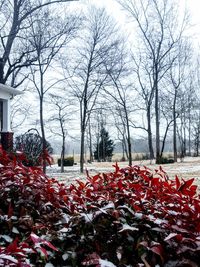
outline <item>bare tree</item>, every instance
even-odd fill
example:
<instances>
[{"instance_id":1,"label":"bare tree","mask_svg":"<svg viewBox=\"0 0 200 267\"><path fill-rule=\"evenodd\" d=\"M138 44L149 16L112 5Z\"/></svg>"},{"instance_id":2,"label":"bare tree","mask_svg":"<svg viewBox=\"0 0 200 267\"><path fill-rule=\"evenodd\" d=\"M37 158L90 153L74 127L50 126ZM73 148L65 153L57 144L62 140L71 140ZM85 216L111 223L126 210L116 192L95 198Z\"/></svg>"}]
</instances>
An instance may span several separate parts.
<instances>
[{"instance_id":1,"label":"bare tree","mask_svg":"<svg viewBox=\"0 0 200 267\"><path fill-rule=\"evenodd\" d=\"M62 79L49 79L49 73L52 72L52 65L57 55L66 44L73 39L74 35L77 30L77 22L73 17L65 18L65 20L57 18L56 20L52 18L48 9L47 8L40 11L40 13L43 13L43 20L41 20L41 14L38 14L38 16L30 17L31 23L32 35L29 39L30 46L35 50L36 58L37 59L31 67L31 80L37 93L39 98L40 122L41 132L43 140L43 151L45 152L45 143L46 145L45 137L44 114L44 98L47 93L51 89L55 87ZM43 169L45 173L46 168L45 153L44 154L43 165Z\"/></svg>"},{"instance_id":2,"label":"bare tree","mask_svg":"<svg viewBox=\"0 0 200 267\"><path fill-rule=\"evenodd\" d=\"M126 83L125 84L124 78L128 79L129 72L127 68L125 61L124 63L125 57L126 56L122 53L120 58L117 57L113 62L114 65L118 65L118 68L111 68L109 69L106 65L107 72L113 84L113 90L110 89L112 88L106 88L104 89L107 95L108 94L115 101L116 105L116 109L115 109L119 115L122 121L123 126L125 126L126 136L127 145L128 149L128 154L129 166L133 165L132 164L132 152L131 143L130 122L130 114L133 108L132 109L133 102L131 101L133 97L130 92L130 88L132 89L131 85Z\"/></svg>"},{"instance_id":3,"label":"bare tree","mask_svg":"<svg viewBox=\"0 0 200 267\"><path fill-rule=\"evenodd\" d=\"M132 55L132 57L134 65L133 71L136 77L135 91L136 90L137 91L139 99L141 99L138 104L136 104L139 110L141 111L145 111L146 115L146 122L148 123L144 123L144 125L141 125L137 123L137 125L134 124L133 127L136 128L136 127L146 131L146 132L148 136L148 144L149 150L150 160L154 160L153 138L152 131L152 120L153 116L152 111L152 106L154 98L154 86L152 82L151 72L151 68L148 61L144 60L143 55L141 51L138 51L136 55Z\"/></svg>"},{"instance_id":4,"label":"bare tree","mask_svg":"<svg viewBox=\"0 0 200 267\"><path fill-rule=\"evenodd\" d=\"M194 141L194 154L195 156L199 156L200 139L200 111L198 110L196 110L194 114L194 119L192 127L192 133Z\"/></svg>"},{"instance_id":5,"label":"bare tree","mask_svg":"<svg viewBox=\"0 0 200 267\"><path fill-rule=\"evenodd\" d=\"M30 17L35 15L40 10L46 7L56 4L62 5L60 4L76 0L12 0L8 1L0 0L0 19L1 23L0 34L0 44L1 60L4 71L4 75L0 82L4 83L9 80L12 86L17 86L21 84L27 76L26 74L21 76L21 80L17 82L16 79L21 69L31 65L36 60L35 55L35 50L28 46L26 40L27 31L31 30ZM25 68L24 70L25 74L26 72Z\"/></svg>"},{"instance_id":6,"label":"bare tree","mask_svg":"<svg viewBox=\"0 0 200 267\"><path fill-rule=\"evenodd\" d=\"M173 145L174 161L177 162L177 119L179 115L179 112L177 106L178 99L180 103L180 96L184 94L182 89L181 86L183 87L188 75L187 76L186 70L187 66L189 63L190 55L189 51L191 51L191 47L188 46L188 43L182 41L177 48L178 48L178 52L176 53L176 57L173 59L172 64L170 70L170 78L173 91L172 94L173 95L172 102L173 127Z\"/></svg>"},{"instance_id":7,"label":"bare tree","mask_svg":"<svg viewBox=\"0 0 200 267\"><path fill-rule=\"evenodd\" d=\"M117 30L115 25L111 19L106 13L104 9L100 9L92 8L88 13L85 20L83 33L79 41L79 45L80 46L76 47L77 52L75 66L70 75L71 79L69 82L73 94L79 102L80 110L81 147L80 150L80 171L83 172L84 160L85 136L87 125L91 114L95 106L98 95L100 90L107 79L108 74L104 70L104 63L107 57L109 58L109 54L113 53L118 43L118 40L116 40L116 32ZM64 66L67 68L68 66Z\"/></svg>"},{"instance_id":8,"label":"bare tree","mask_svg":"<svg viewBox=\"0 0 200 267\"><path fill-rule=\"evenodd\" d=\"M188 79L189 80L185 81L185 89L187 93L187 113L188 127L187 125L188 133L188 155L191 156L192 154L192 130L194 119L194 113L195 113L197 108L199 108L198 97L197 98L198 93L195 90L196 83L195 74L194 70L191 69L189 72ZM195 67L195 64L194 66L191 67ZM198 89L198 84L197 87Z\"/></svg>"},{"instance_id":9,"label":"bare tree","mask_svg":"<svg viewBox=\"0 0 200 267\"><path fill-rule=\"evenodd\" d=\"M70 118L74 112L73 107L73 100L72 102L70 98L67 99L60 95L50 94L50 99L49 101L53 108L53 114L48 121L53 123L53 127L50 126L50 130L54 135L58 136L62 139L61 156L61 171L63 174L64 170L64 163L66 148L66 138L68 134L69 128L69 123L71 119Z\"/></svg>"},{"instance_id":10,"label":"bare tree","mask_svg":"<svg viewBox=\"0 0 200 267\"><path fill-rule=\"evenodd\" d=\"M161 88L160 84L162 79L168 71L171 65L168 54L173 52L183 33L186 23L186 17L184 16L182 20L178 16L178 8L175 2L170 0L151 0L146 1L142 0L118 0L125 10L127 10L137 24L139 31L139 45L143 51L143 60L147 61L154 95L156 131L156 161L159 162L160 158L160 92Z\"/></svg>"},{"instance_id":11,"label":"bare tree","mask_svg":"<svg viewBox=\"0 0 200 267\"><path fill-rule=\"evenodd\" d=\"M115 122L115 126L117 130L117 134L118 138L117 139L121 142L122 148L122 159L124 162L127 157L127 159L129 158L128 154L127 143L127 138L126 123L124 119L123 113L121 108L118 106L115 107L117 108L111 108L111 111Z\"/></svg>"},{"instance_id":12,"label":"bare tree","mask_svg":"<svg viewBox=\"0 0 200 267\"><path fill-rule=\"evenodd\" d=\"M200 103L199 96L200 76L199 66L200 66L199 60L199 56L197 56L197 60L193 59L192 65L191 63L188 79L185 83L186 90L187 94L185 94L185 98L187 105L185 106L186 110L186 116L188 123L188 150L190 156L191 154L192 148L194 151L194 155L197 156L199 155L200 139Z\"/></svg>"},{"instance_id":13,"label":"bare tree","mask_svg":"<svg viewBox=\"0 0 200 267\"><path fill-rule=\"evenodd\" d=\"M87 134L88 138L87 141L88 139L89 154L89 161L90 163L93 162L94 157L93 156L93 140L92 129L91 120L91 116L88 121L88 125Z\"/></svg>"},{"instance_id":14,"label":"bare tree","mask_svg":"<svg viewBox=\"0 0 200 267\"><path fill-rule=\"evenodd\" d=\"M161 118L163 134L163 137L161 137L161 150L160 155L161 159L162 159L164 151L167 138L169 132L172 124L173 124L174 121L173 116L173 103L172 99L173 93L169 94L171 93L165 88L161 94L160 97L160 104ZM163 86L164 88L164 85Z\"/></svg>"}]
</instances>

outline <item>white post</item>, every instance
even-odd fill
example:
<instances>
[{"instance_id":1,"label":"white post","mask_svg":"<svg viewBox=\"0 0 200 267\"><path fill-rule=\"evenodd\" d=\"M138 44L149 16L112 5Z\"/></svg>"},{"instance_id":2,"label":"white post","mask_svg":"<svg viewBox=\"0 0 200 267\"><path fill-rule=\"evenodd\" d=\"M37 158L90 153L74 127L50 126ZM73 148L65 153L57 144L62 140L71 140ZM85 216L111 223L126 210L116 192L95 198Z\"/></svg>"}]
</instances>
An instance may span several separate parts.
<instances>
[{"instance_id":1,"label":"white post","mask_svg":"<svg viewBox=\"0 0 200 267\"><path fill-rule=\"evenodd\" d=\"M11 132L10 125L10 99L6 99L8 100L3 100L3 123L2 132Z\"/></svg>"}]
</instances>

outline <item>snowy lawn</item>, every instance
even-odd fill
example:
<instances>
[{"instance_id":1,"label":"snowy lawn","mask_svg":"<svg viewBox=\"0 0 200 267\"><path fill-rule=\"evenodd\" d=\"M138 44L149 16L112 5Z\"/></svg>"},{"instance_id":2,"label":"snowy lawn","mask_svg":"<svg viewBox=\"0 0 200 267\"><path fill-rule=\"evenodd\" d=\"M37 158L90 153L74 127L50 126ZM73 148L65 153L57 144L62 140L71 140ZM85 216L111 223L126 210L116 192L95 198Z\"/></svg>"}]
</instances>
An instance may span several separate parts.
<instances>
[{"instance_id":1,"label":"snowy lawn","mask_svg":"<svg viewBox=\"0 0 200 267\"><path fill-rule=\"evenodd\" d=\"M149 160L139 161L133 161L133 165L146 166L153 170L157 169L160 165L166 171L170 178L174 178L175 175L177 175L181 178L185 178L186 179L191 178L195 178L195 183L200 186L200 157L185 157L182 163L179 159L179 162L172 164L157 165L154 163L150 164ZM74 182L78 179L85 179L86 175L86 170L88 170L90 175L94 175L100 173L105 173L115 170L112 166L115 162L94 162L85 164L85 171L83 175L79 172L80 168L79 164L75 165L71 167L65 167L65 172L63 173L60 172L60 167L56 164L51 166L47 168L47 175L56 178L60 181L66 182L67 185ZM118 165L122 168L128 166L128 162L119 162Z\"/></svg>"}]
</instances>

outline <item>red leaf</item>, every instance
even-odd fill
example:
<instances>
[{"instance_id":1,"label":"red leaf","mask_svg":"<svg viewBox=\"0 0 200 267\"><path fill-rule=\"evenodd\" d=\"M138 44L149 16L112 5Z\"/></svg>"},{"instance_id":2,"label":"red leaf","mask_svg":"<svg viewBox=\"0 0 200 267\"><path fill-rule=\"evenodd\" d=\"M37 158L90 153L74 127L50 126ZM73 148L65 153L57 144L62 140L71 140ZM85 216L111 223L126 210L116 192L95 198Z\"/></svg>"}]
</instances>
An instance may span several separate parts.
<instances>
[{"instance_id":1,"label":"red leaf","mask_svg":"<svg viewBox=\"0 0 200 267\"><path fill-rule=\"evenodd\" d=\"M142 188L141 184L137 183L129 183L129 188L132 189L137 190L135 191L140 191Z\"/></svg>"},{"instance_id":2,"label":"red leaf","mask_svg":"<svg viewBox=\"0 0 200 267\"><path fill-rule=\"evenodd\" d=\"M76 181L79 185L79 190L83 190L85 188L86 184L83 182L79 180L76 180Z\"/></svg>"},{"instance_id":3,"label":"red leaf","mask_svg":"<svg viewBox=\"0 0 200 267\"><path fill-rule=\"evenodd\" d=\"M13 213L13 208L11 203L9 203L8 216L8 218L12 217Z\"/></svg>"},{"instance_id":4,"label":"red leaf","mask_svg":"<svg viewBox=\"0 0 200 267\"><path fill-rule=\"evenodd\" d=\"M120 190L124 189L124 188L123 184L121 180L120 179L117 183L117 185L119 189Z\"/></svg>"},{"instance_id":5,"label":"red leaf","mask_svg":"<svg viewBox=\"0 0 200 267\"><path fill-rule=\"evenodd\" d=\"M82 265L88 266L93 265L98 265L99 263L100 258L98 254L94 252L94 253L88 255L86 259L83 261L82 260Z\"/></svg>"},{"instance_id":6,"label":"red leaf","mask_svg":"<svg viewBox=\"0 0 200 267\"><path fill-rule=\"evenodd\" d=\"M47 250L44 248L40 246L40 247L37 248L45 255L46 259L48 255L47 253Z\"/></svg>"},{"instance_id":7,"label":"red leaf","mask_svg":"<svg viewBox=\"0 0 200 267\"><path fill-rule=\"evenodd\" d=\"M150 250L154 253L160 256L160 257L163 263L163 252L164 254L163 248L161 244L156 244L158 245L154 245L150 247Z\"/></svg>"},{"instance_id":8,"label":"red leaf","mask_svg":"<svg viewBox=\"0 0 200 267\"><path fill-rule=\"evenodd\" d=\"M93 186L94 182L95 184L98 179L99 179L99 175L96 175L91 178L90 176L89 179L90 182Z\"/></svg>"},{"instance_id":9,"label":"red leaf","mask_svg":"<svg viewBox=\"0 0 200 267\"><path fill-rule=\"evenodd\" d=\"M62 197L65 203L66 202L70 199L69 198L68 195L63 195Z\"/></svg>"},{"instance_id":10,"label":"red leaf","mask_svg":"<svg viewBox=\"0 0 200 267\"><path fill-rule=\"evenodd\" d=\"M150 186L156 186L160 185L160 178L154 178L152 179L150 184L152 185Z\"/></svg>"},{"instance_id":11,"label":"red leaf","mask_svg":"<svg viewBox=\"0 0 200 267\"><path fill-rule=\"evenodd\" d=\"M17 242L18 244L18 239L16 238L12 243L8 245L7 250L6 248L7 253L12 253L16 252L18 247Z\"/></svg>"},{"instance_id":12,"label":"red leaf","mask_svg":"<svg viewBox=\"0 0 200 267\"><path fill-rule=\"evenodd\" d=\"M33 242L33 243L37 243L40 242L40 238L35 234L33 233L32 232L30 236Z\"/></svg>"},{"instance_id":13,"label":"red leaf","mask_svg":"<svg viewBox=\"0 0 200 267\"><path fill-rule=\"evenodd\" d=\"M181 184L179 179L177 175L175 176L176 182L176 189L178 190Z\"/></svg>"},{"instance_id":14,"label":"red leaf","mask_svg":"<svg viewBox=\"0 0 200 267\"><path fill-rule=\"evenodd\" d=\"M166 241L167 241L171 239L177 238L178 240L182 239L182 235L180 234L175 233L171 233L163 240Z\"/></svg>"},{"instance_id":15,"label":"red leaf","mask_svg":"<svg viewBox=\"0 0 200 267\"><path fill-rule=\"evenodd\" d=\"M37 247L39 246L40 248L41 244L44 245L45 245L52 249L56 251L58 251L58 249L50 243L50 242L43 239L42 239L35 234L34 233L30 233L32 234L30 235L33 242Z\"/></svg>"},{"instance_id":16,"label":"red leaf","mask_svg":"<svg viewBox=\"0 0 200 267\"><path fill-rule=\"evenodd\" d=\"M118 173L120 169L117 162L116 163L115 165L111 165L115 168L115 173Z\"/></svg>"},{"instance_id":17,"label":"red leaf","mask_svg":"<svg viewBox=\"0 0 200 267\"><path fill-rule=\"evenodd\" d=\"M185 182L180 186L181 187L177 190L180 191L183 193L187 192L185 190L190 188L190 187L193 183L194 182L194 178L191 179L187 181L183 181Z\"/></svg>"}]
</instances>

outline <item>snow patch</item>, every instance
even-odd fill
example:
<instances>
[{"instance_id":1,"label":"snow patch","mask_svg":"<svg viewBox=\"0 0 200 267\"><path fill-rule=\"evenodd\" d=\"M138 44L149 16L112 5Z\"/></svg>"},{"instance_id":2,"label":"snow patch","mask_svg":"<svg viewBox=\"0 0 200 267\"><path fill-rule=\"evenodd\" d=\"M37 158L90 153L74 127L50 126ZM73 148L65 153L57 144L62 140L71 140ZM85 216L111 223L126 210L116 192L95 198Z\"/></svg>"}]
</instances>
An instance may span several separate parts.
<instances>
[{"instance_id":1,"label":"snow patch","mask_svg":"<svg viewBox=\"0 0 200 267\"><path fill-rule=\"evenodd\" d=\"M17 260L13 257L9 255L4 254L0 254L0 259L8 260L9 261L17 264L18 262L18 260Z\"/></svg>"},{"instance_id":2,"label":"snow patch","mask_svg":"<svg viewBox=\"0 0 200 267\"><path fill-rule=\"evenodd\" d=\"M115 207L113 202L108 203L107 205L102 208L103 210L108 209L114 209Z\"/></svg>"},{"instance_id":3,"label":"snow patch","mask_svg":"<svg viewBox=\"0 0 200 267\"><path fill-rule=\"evenodd\" d=\"M50 263L46 263L45 267L54 267L54 265Z\"/></svg>"},{"instance_id":4,"label":"snow patch","mask_svg":"<svg viewBox=\"0 0 200 267\"><path fill-rule=\"evenodd\" d=\"M14 239L7 235L0 235L1 239L2 237L6 242L11 243L13 240Z\"/></svg>"},{"instance_id":5,"label":"snow patch","mask_svg":"<svg viewBox=\"0 0 200 267\"><path fill-rule=\"evenodd\" d=\"M83 217L86 223L91 222L93 219L93 214L87 213L81 213L80 215Z\"/></svg>"},{"instance_id":6,"label":"snow patch","mask_svg":"<svg viewBox=\"0 0 200 267\"><path fill-rule=\"evenodd\" d=\"M135 231L139 231L139 229L135 227L133 227L127 224L123 224L122 227L122 229L118 232L128 231L126 230Z\"/></svg>"},{"instance_id":7,"label":"snow patch","mask_svg":"<svg viewBox=\"0 0 200 267\"><path fill-rule=\"evenodd\" d=\"M118 267L115 265L111 262L106 260L100 259L99 258L99 263L101 267Z\"/></svg>"}]
</instances>

